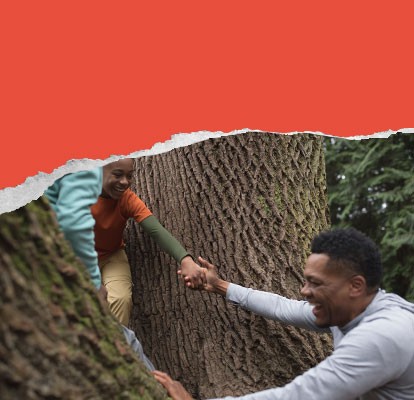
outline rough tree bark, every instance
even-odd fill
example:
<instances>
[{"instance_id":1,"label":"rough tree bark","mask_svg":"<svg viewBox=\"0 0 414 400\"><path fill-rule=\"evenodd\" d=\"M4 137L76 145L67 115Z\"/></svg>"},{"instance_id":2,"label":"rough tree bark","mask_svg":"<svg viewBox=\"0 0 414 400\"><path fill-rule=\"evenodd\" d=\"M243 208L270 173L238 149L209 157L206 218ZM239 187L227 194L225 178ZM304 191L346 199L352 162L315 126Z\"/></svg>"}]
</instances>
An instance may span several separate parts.
<instances>
[{"instance_id":1,"label":"rough tree bark","mask_svg":"<svg viewBox=\"0 0 414 400\"><path fill-rule=\"evenodd\" d=\"M288 136L252 132L209 140L160 155L138 159L135 189L159 219L186 247L195 256L201 255L217 265L221 276L235 283L280 294L292 298L299 298L304 262L309 253L310 242L315 234L327 228L329 223L322 141L320 137L303 135ZM219 296L186 290L176 275L177 264L157 247L135 224L130 224L127 233L127 252L132 265L134 284L134 309L131 323L156 367L166 371L179 380L198 398L241 394L282 385L325 358L331 349L330 337L265 320L228 303Z\"/></svg>"},{"instance_id":2,"label":"rough tree bark","mask_svg":"<svg viewBox=\"0 0 414 400\"><path fill-rule=\"evenodd\" d=\"M27 400L48 399L166 399L164 391L147 372L125 341L119 325L110 314L105 303L100 302L83 265L76 259L70 246L58 231L56 222L46 200L42 198L14 212L0 215L0 399L5 400L23 399Z\"/></svg>"}]
</instances>

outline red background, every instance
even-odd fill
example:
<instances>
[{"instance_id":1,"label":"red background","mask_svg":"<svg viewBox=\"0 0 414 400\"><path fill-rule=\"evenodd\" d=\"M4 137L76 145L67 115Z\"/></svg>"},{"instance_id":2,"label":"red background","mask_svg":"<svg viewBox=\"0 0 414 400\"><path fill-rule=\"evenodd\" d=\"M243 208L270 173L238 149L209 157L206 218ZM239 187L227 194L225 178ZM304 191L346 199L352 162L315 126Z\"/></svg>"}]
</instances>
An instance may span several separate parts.
<instances>
[{"instance_id":1,"label":"red background","mask_svg":"<svg viewBox=\"0 0 414 400\"><path fill-rule=\"evenodd\" d=\"M414 5L412 1L349 1L345 3L328 1L216 1L202 2L186 1L164 2L50 1L3 1L0 6L0 130L1 134L0 187L14 186L40 171L50 172L70 159L85 158L105 158L150 148L154 143L167 140L175 133L188 133L201 130L228 132L245 128L276 132L317 131L336 136L352 136L413 127L413 39L412 18Z\"/></svg>"}]
</instances>

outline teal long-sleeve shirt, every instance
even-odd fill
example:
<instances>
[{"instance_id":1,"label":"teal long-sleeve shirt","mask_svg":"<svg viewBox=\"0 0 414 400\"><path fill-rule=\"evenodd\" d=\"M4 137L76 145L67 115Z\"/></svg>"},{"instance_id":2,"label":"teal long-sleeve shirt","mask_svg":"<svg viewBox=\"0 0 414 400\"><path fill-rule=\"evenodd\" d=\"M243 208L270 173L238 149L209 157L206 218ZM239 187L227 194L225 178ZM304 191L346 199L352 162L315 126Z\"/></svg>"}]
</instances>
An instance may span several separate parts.
<instances>
[{"instance_id":1,"label":"teal long-sleeve shirt","mask_svg":"<svg viewBox=\"0 0 414 400\"><path fill-rule=\"evenodd\" d=\"M96 288L99 289L101 285L101 275L98 263L97 253L95 249L95 238L93 229L95 224L95 221L91 213L90 208L96 201L102 189L102 167L88 171L83 171L66 175L55 182L52 186L47 189L45 193L57 217L58 223L66 238L70 243L75 253L85 265L89 272L92 280Z\"/></svg>"}]
</instances>

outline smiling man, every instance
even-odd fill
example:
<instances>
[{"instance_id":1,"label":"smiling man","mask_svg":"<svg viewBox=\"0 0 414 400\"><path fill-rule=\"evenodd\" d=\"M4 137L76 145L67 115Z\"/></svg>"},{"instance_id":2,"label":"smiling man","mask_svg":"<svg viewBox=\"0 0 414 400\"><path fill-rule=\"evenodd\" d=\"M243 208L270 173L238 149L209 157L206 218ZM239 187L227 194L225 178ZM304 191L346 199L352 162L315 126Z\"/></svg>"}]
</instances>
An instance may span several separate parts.
<instances>
[{"instance_id":1,"label":"smiling man","mask_svg":"<svg viewBox=\"0 0 414 400\"><path fill-rule=\"evenodd\" d=\"M334 352L319 364L283 387L270 389L240 397L246 400L291 400L295 399L342 400L367 399L384 400L398 399L405 400L414 399L414 305L394 294L387 294L379 289L382 277L382 269L379 251L370 239L355 229L349 228L320 233L312 242L311 252L304 269L305 282L301 292L305 300L291 300L275 294L245 288L219 279L215 266L200 258L201 265L206 268L207 282L203 290L223 295L228 300L264 317L311 330L332 333L334 340ZM175 400L192 399L183 387L164 373L155 370L154 377L164 385Z\"/></svg>"}]
</instances>

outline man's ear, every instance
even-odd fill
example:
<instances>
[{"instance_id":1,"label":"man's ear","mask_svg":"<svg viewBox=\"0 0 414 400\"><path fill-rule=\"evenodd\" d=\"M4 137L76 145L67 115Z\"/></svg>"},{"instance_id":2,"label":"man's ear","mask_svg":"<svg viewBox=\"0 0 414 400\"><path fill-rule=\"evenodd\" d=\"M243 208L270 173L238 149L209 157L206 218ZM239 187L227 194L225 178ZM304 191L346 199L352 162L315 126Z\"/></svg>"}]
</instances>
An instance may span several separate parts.
<instances>
[{"instance_id":1,"label":"man's ear","mask_svg":"<svg viewBox=\"0 0 414 400\"><path fill-rule=\"evenodd\" d=\"M353 297L357 297L361 295L361 294L365 294L366 292L367 287L365 278L361 275L354 275L350 280L350 295Z\"/></svg>"}]
</instances>

